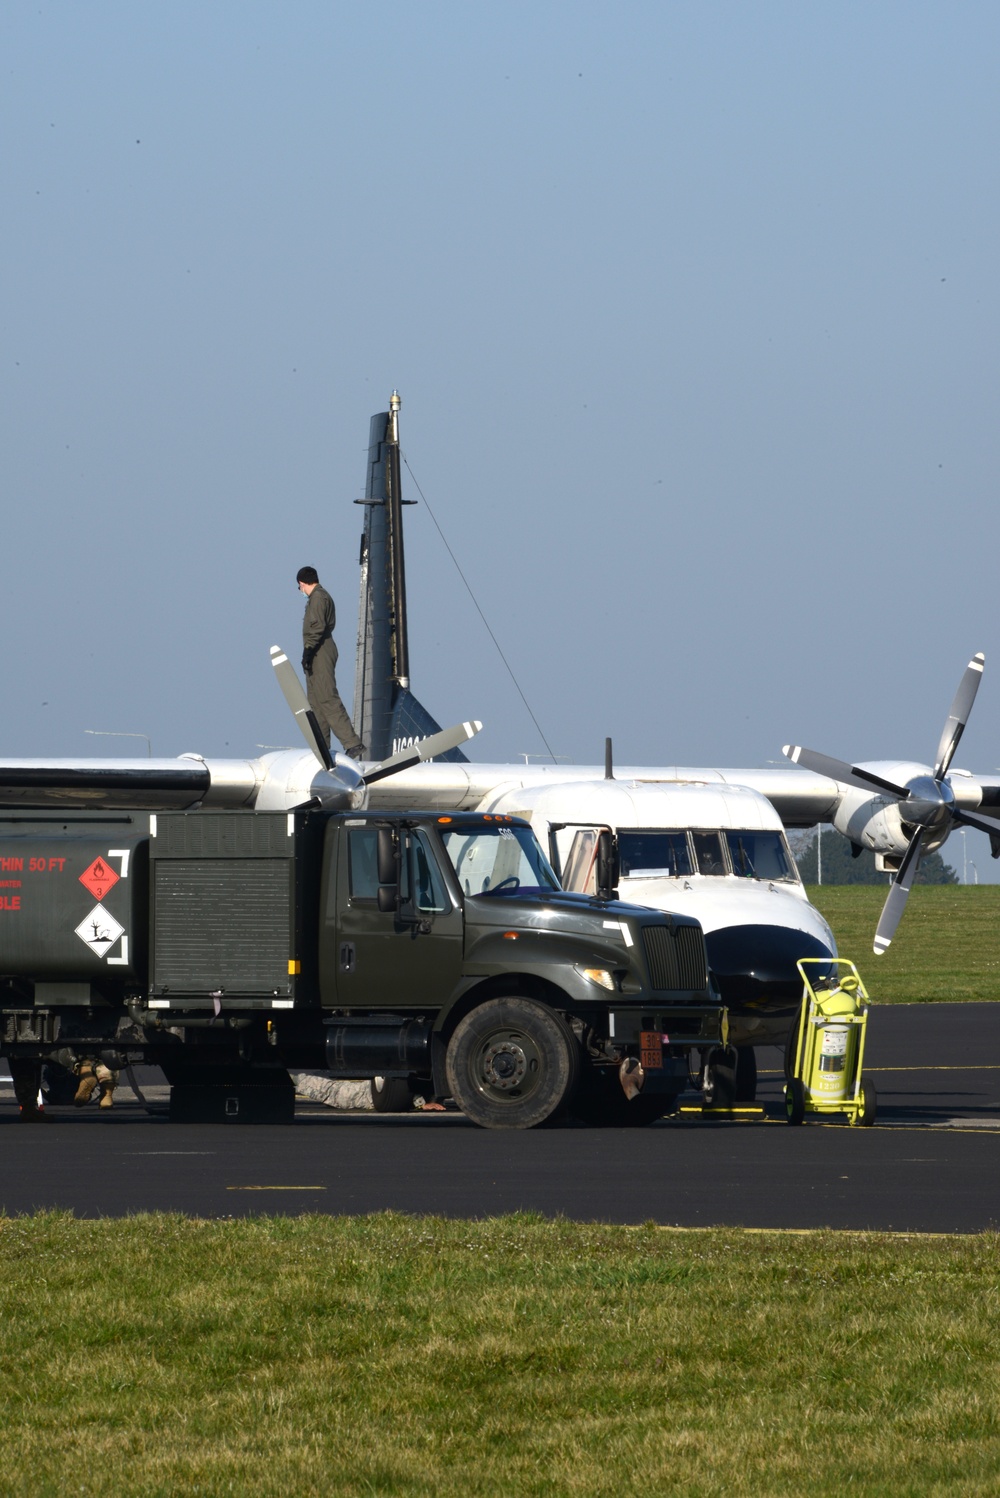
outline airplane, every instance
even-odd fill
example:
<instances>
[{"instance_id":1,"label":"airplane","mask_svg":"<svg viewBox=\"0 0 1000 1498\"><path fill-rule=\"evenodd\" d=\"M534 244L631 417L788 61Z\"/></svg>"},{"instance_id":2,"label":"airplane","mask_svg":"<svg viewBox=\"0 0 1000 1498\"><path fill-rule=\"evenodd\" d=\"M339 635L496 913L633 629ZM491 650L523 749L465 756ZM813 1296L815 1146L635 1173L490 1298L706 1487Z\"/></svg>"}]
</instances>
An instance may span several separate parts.
<instances>
[{"instance_id":1,"label":"airplane","mask_svg":"<svg viewBox=\"0 0 1000 1498\"><path fill-rule=\"evenodd\" d=\"M791 745L789 768L737 769L665 767L474 764L459 749L482 725L469 722L444 733L411 690L407 634L397 393L387 411L372 417L361 558L361 602L354 721L375 762L361 766L323 745L294 668L279 647L271 647L271 664L308 747L241 760L186 754L171 760L10 760L0 763L0 806L128 808L231 807L282 811L308 803L336 809L424 807L439 810L517 810L528 817L564 879L585 890L591 877L585 835L607 825L617 831L623 862L622 893L656 907L689 910L703 923L712 967L731 1012L732 1040L738 1051L782 1039L789 1031L802 994L795 959L837 954L831 929L806 898L783 831L829 821L895 876L877 934L876 953L889 946L922 855L941 846L954 825L973 825L989 832L994 856L1000 856L1000 800L1000 781L950 767L982 673L982 656L970 663L949 714L933 767L906 762L849 764ZM709 859L706 837L717 852Z\"/></svg>"}]
</instances>

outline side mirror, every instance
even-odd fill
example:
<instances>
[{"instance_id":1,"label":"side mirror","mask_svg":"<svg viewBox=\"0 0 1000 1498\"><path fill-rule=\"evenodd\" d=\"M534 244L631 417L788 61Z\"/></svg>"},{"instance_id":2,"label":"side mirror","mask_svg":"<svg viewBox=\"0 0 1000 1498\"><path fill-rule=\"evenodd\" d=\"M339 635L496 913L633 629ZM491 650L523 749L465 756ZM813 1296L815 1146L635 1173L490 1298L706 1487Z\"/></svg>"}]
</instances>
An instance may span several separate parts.
<instances>
[{"instance_id":1,"label":"side mirror","mask_svg":"<svg viewBox=\"0 0 1000 1498\"><path fill-rule=\"evenodd\" d=\"M620 863L617 839L609 829L602 829L598 835L595 863L596 898L607 900L616 899L620 873Z\"/></svg>"},{"instance_id":2,"label":"side mirror","mask_svg":"<svg viewBox=\"0 0 1000 1498\"><path fill-rule=\"evenodd\" d=\"M378 908L381 913L395 912L399 906L400 866L400 847L398 834L392 827L378 827L377 832L377 873L379 886L377 896Z\"/></svg>"},{"instance_id":3,"label":"side mirror","mask_svg":"<svg viewBox=\"0 0 1000 1498\"><path fill-rule=\"evenodd\" d=\"M392 827L378 827L377 832L377 876L380 885L399 885L399 864L400 856L398 835Z\"/></svg>"}]
</instances>

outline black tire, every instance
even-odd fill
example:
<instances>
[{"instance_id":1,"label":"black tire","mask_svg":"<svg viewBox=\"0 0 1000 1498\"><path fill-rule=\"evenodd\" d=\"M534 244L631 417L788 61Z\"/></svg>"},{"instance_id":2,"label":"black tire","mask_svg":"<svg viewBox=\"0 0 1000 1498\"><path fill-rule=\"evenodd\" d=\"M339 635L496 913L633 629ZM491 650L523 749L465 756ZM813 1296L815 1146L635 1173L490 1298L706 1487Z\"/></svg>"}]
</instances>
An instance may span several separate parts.
<instances>
[{"instance_id":1,"label":"black tire","mask_svg":"<svg viewBox=\"0 0 1000 1498\"><path fill-rule=\"evenodd\" d=\"M869 1127L874 1124L877 1112L877 1095L875 1085L866 1078L862 1078L861 1089L862 1108L858 1115L857 1121L860 1126Z\"/></svg>"},{"instance_id":2,"label":"black tire","mask_svg":"<svg viewBox=\"0 0 1000 1498\"><path fill-rule=\"evenodd\" d=\"M371 1094L374 1111L381 1113L400 1113L413 1111L413 1093L406 1078L387 1078L376 1076L371 1081Z\"/></svg>"},{"instance_id":3,"label":"black tire","mask_svg":"<svg viewBox=\"0 0 1000 1498\"><path fill-rule=\"evenodd\" d=\"M620 1084L617 1067L593 1067L585 1074L570 1107L575 1118L588 1127L621 1128L645 1127L675 1110L677 1095L663 1092L641 1094L629 1101Z\"/></svg>"},{"instance_id":4,"label":"black tire","mask_svg":"<svg viewBox=\"0 0 1000 1498\"><path fill-rule=\"evenodd\" d=\"M79 1080L72 1071L58 1063L47 1062L42 1066L41 1089L45 1103L51 1106L68 1106L73 1104Z\"/></svg>"},{"instance_id":5,"label":"black tire","mask_svg":"<svg viewBox=\"0 0 1000 1498\"><path fill-rule=\"evenodd\" d=\"M734 1048L715 1048L710 1054L703 1074L702 1089L702 1103L704 1109L727 1109L734 1105L736 1098L737 1076L737 1062Z\"/></svg>"},{"instance_id":6,"label":"black tire","mask_svg":"<svg viewBox=\"0 0 1000 1498\"><path fill-rule=\"evenodd\" d=\"M524 1129L538 1126L554 1116L570 1098L576 1082L579 1060L578 1044L565 1022L552 1010L535 1000L515 997L489 999L461 1020L449 1042L446 1057L447 1084L456 1103L476 1125L493 1129Z\"/></svg>"},{"instance_id":7,"label":"black tire","mask_svg":"<svg viewBox=\"0 0 1000 1498\"><path fill-rule=\"evenodd\" d=\"M753 1104L756 1100L758 1074L755 1050L753 1046L736 1047L735 1090L735 1104Z\"/></svg>"},{"instance_id":8,"label":"black tire","mask_svg":"<svg viewBox=\"0 0 1000 1498\"><path fill-rule=\"evenodd\" d=\"M805 1090L802 1081L798 1078L793 1078L787 1083L785 1097L787 1123L794 1125L802 1124L805 1114Z\"/></svg>"}]
</instances>

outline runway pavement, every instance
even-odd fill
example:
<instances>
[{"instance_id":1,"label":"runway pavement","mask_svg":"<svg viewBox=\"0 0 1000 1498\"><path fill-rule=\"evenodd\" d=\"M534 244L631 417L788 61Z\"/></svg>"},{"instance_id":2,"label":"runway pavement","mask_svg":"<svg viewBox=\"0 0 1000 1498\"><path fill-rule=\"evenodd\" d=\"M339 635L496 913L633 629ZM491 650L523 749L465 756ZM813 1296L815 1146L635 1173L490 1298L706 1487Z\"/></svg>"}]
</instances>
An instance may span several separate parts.
<instances>
[{"instance_id":1,"label":"runway pavement","mask_svg":"<svg viewBox=\"0 0 1000 1498\"><path fill-rule=\"evenodd\" d=\"M302 1102L293 1126L179 1125L146 1111L123 1084L113 1112L53 1108L44 1125L21 1125L11 1091L0 1091L0 1208L11 1214L58 1207L87 1217L164 1210L212 1218L261 1213L364 1213L384 1210L480 1217L525 1210L583 1220L795 1229L826 1227L923 1232L972 1232L1000 1225L1000 1004L888 1006L871 1012L867 1073L879 1089L879 1117L871 1129L809 1119L798 1129L784 1122L779 1054L760 1051L762 1113L711 1122L693 1110L643 1130L557 1128L511 1133L476 1130L459 1113L402 1115L342 1114Z\"/></svg>"}]
</instances>

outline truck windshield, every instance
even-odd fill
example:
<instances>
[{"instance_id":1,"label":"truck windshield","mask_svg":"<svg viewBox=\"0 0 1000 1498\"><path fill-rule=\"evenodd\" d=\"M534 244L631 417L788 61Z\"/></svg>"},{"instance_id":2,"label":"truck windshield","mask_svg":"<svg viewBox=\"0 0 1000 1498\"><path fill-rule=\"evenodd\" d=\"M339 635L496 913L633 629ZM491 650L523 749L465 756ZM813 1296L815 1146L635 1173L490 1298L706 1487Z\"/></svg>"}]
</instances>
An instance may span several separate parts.
<instances>
[{"instance_id":1,"label":"truck windshield","mask_svg":"<svg viewBox=\"0 0 1000 1498\"><path fill-rule=\"evenodd\" d=\"M734 874L741 877L769 880L795 881L795 877L780 832L740 831L725 832Z\"/></svg>"},{"instance_id":2,"label":"truck windshield","mask_svg":"<svg viewBox=\"0 0 1000 1498\"><path fill-rule=\"evenodd\" d=\"M488 826L440 828L444 846L454 867L462 890L468 896L497 896L558 891L559 884L530 827L495 825Z\"/></svg>"}]
</instances>

